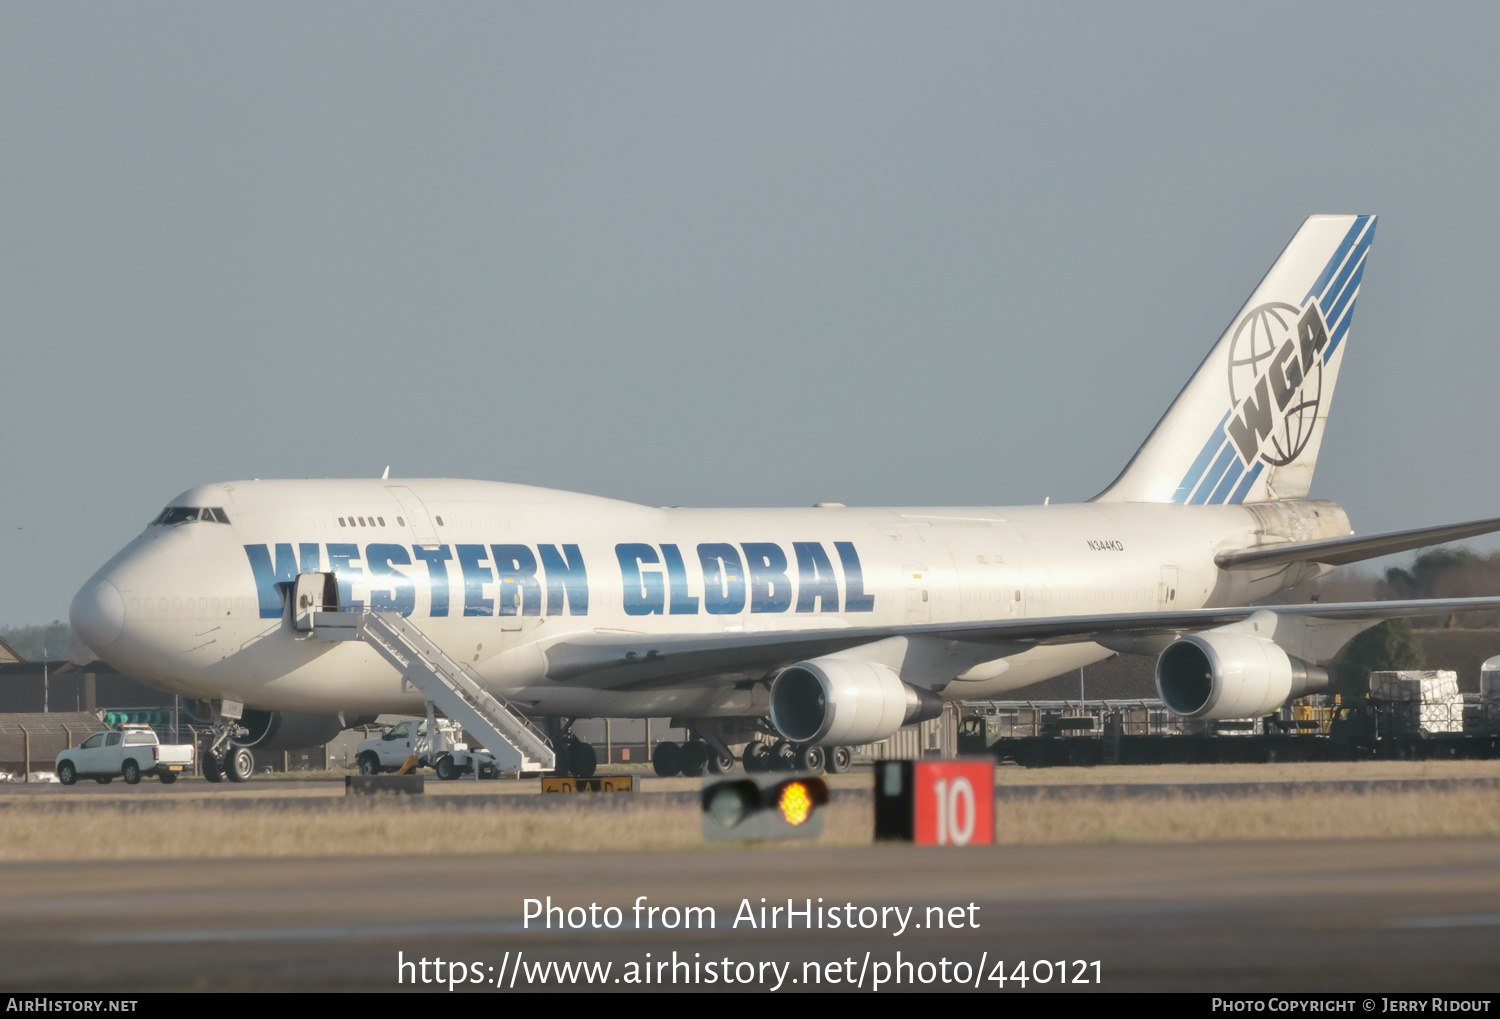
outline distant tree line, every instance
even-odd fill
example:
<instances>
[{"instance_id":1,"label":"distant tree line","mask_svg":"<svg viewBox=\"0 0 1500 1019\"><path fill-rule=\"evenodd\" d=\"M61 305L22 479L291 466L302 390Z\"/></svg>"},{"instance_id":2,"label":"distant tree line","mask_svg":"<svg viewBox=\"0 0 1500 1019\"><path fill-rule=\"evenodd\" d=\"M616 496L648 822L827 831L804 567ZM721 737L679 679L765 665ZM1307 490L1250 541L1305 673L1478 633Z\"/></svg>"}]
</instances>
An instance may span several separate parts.
<instances>
[{"instance_id":1,"label":"distant tree line","mask_svg":"<svg viewBox=\"0 0 1500 1019\"><path fill-rule=\"evenodd\" d=\"M1486 556L1465 548L1438 548L1420 553L1407 568L1390 568L1382 575L1354 566L1339 568L1315 580L1264 599L1265 604L1347 601L1401 600L1500 596L1500 551ZM1442 628L1500 629L1500 611L1415 618L1412 624L1419 629Z\"/></svg>"},{"instance_id":2,"label":"distant tree line","mask_svg":"<svg viewBox=\"0 0 1500 1019\"><path fill-rule=\"evenodd\" d=\"M1382 599L1456 598L1500 596L1500 551L1483 557L1467 548L1438 548L1421 553L1409 569L1391 568L1376 585L1376 597ZM1485 628L1500 628L1500 611L1420 618L1413 621L1418 628L1442 627Z\"/></svg>"},{"instance_id":3,"label":"distant tree line","mask_svg":"<svg viewBox=\"0 0 1500 1019\"><path fill-rule=\"evenodd\" d=\"M39 625L0 627L0 637L25 659L31 661L78 659L83 662L94 657L72 631L69 624L55 619L52 623Z\"/></svg>"}]
</instances>

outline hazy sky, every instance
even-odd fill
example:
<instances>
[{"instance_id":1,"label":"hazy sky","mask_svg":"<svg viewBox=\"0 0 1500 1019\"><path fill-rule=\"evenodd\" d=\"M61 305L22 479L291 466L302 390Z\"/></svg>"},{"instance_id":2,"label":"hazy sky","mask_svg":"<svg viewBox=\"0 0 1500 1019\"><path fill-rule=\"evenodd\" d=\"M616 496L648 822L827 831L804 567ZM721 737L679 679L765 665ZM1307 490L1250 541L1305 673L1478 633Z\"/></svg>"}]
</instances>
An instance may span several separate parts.
<instances>
[{"instance_id":1,"label":"hazy sky","mask_svg":"<svg viewBox=\"0 0 1500 1019\"><path fill-rule=\"evenodd\" d=\"M175 494L198 483L254 477L451 476L522 481L658 504L1003 504L1087 499L1116 475L1303 218L1313 212L1374 212L1382 216L1312 494L1339 500L1364 532L1499 515L1495 322L1500 7L1494 5L978 3L0 4L0 341L6 354L0 534L0 623L63 617L76 588Z\"/></svg>"}]
</instances>

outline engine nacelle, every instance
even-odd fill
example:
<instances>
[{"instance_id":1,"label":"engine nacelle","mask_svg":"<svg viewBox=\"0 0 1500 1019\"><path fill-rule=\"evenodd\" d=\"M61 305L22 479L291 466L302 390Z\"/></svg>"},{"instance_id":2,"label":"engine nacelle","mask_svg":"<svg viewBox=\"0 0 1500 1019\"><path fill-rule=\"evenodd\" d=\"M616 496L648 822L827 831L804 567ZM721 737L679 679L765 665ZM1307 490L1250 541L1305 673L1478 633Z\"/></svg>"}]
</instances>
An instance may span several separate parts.
<instances>
[{"instance_id":1,"label":"engine nacelle","mask_svg":"<svg viewBox=\"0 0 1500 1019\"><path fill-rule=\"evenodd\" d=\"M801 662L782 671L772 685L770 696L771 721L780 734L792 742L831 746L857 745L886 739L904 725L936 718L942 711L942 698L930 691L916 688L904 683L893 669L877 664L827 657Z\"/></svg>"},{"instance_id":2,"label":"engine nacelle","mask_svg":"<svg viewBox=\"0 0 1500 1019\"><path fill-rule=\"evenodd\" d=\"M1160 697L1170 710L1187 719L1228 719L1260 717L1279 708L1286 700L1325 688L1328 683L1327 671L1292 657L1272 640L1234 631L1214 630L1179 637L1160 654L1156 668L1156 685Z\"/></svg>"},{"instance_id":3,"label":"engine nacelle","mask_svg":"<svg viewBox=\"0 0 1500 1019\"><path fill-rule=\"evenodd\" d=\"M236 745L266 751L297 750L326 744L345 728L338 714L329 714L294 712L277 712L254 709L246 709L240 722L250 732L244 737L233 741Z\"/></svg>"}]
</instances>

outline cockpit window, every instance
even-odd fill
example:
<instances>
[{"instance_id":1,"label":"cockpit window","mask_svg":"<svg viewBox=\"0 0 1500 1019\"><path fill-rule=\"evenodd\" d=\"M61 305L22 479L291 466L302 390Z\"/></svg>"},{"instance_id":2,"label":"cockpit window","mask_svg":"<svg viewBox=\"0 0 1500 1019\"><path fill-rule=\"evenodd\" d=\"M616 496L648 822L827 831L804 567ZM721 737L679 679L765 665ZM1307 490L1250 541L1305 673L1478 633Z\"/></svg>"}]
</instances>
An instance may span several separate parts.
<instances>
[{"instance_id":1,"label":"cockpit window","mask_svg":"<svg viewBox=\"0 0 1500 1019\"><path fill-rule=\"evenodd\" d=\"M205 508L168 506L152 521L152 525L165 526L198 521L229 524L227 516L222 508L214 507Z\"/></svg>"}]
</instances>

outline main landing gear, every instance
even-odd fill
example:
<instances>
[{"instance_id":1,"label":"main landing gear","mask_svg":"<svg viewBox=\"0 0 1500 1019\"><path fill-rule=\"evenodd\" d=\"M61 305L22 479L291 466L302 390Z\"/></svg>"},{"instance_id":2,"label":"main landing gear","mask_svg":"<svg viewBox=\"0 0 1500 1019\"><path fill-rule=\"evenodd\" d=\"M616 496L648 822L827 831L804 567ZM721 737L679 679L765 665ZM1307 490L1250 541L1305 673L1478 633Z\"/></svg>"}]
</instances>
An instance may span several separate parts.
<instances>
[{"instance_id":1,"label":"main landing gear","mask_svg":"<svg viewBox=\"0 0 1500 1019\"><path fill-rule=\"evenodd\" d=\"M747 743L740 758L746 772L798 771L819 774L826 772L837 774L847 772L853 763L851 749L847 747L826 748L813 745L798 745L780 738L771 744L757 739ZM725 774L732 769L735 761L733 756L711 746L706 740L697 739L681 744L666 742L657 744L652 755L653 768L658 776L669 777L679 775L695 777L705 774Z\"/></svg>"},{"instance_id":2,"label":"main landing gear","mask_svg":"<svg viewBox=\"0 0 1500 1019\"><path fill-rule=\"evenodd\" d=\"M851 754L848 747L826 748L809 744L797 745L781 738L771 743L756 741L747 744L742 754L742 762L747 772L801 771L819 774L825 771L837 773L848 770Z\"/></svg>"},{"instance_id":3,"label":"main landing gear","mask_svg":"<svg viewBox=\"0 0 1500 1019\"><path fill-rule=\"evenodd\" d=\"M658 743L652 754L653 769L658 776L667 777L679 775L695 777L705 774L725 774L733 768L735 761L734 756L702 739L693 739L681 744L666 742Z\"/></svg>"}]
</instances>

